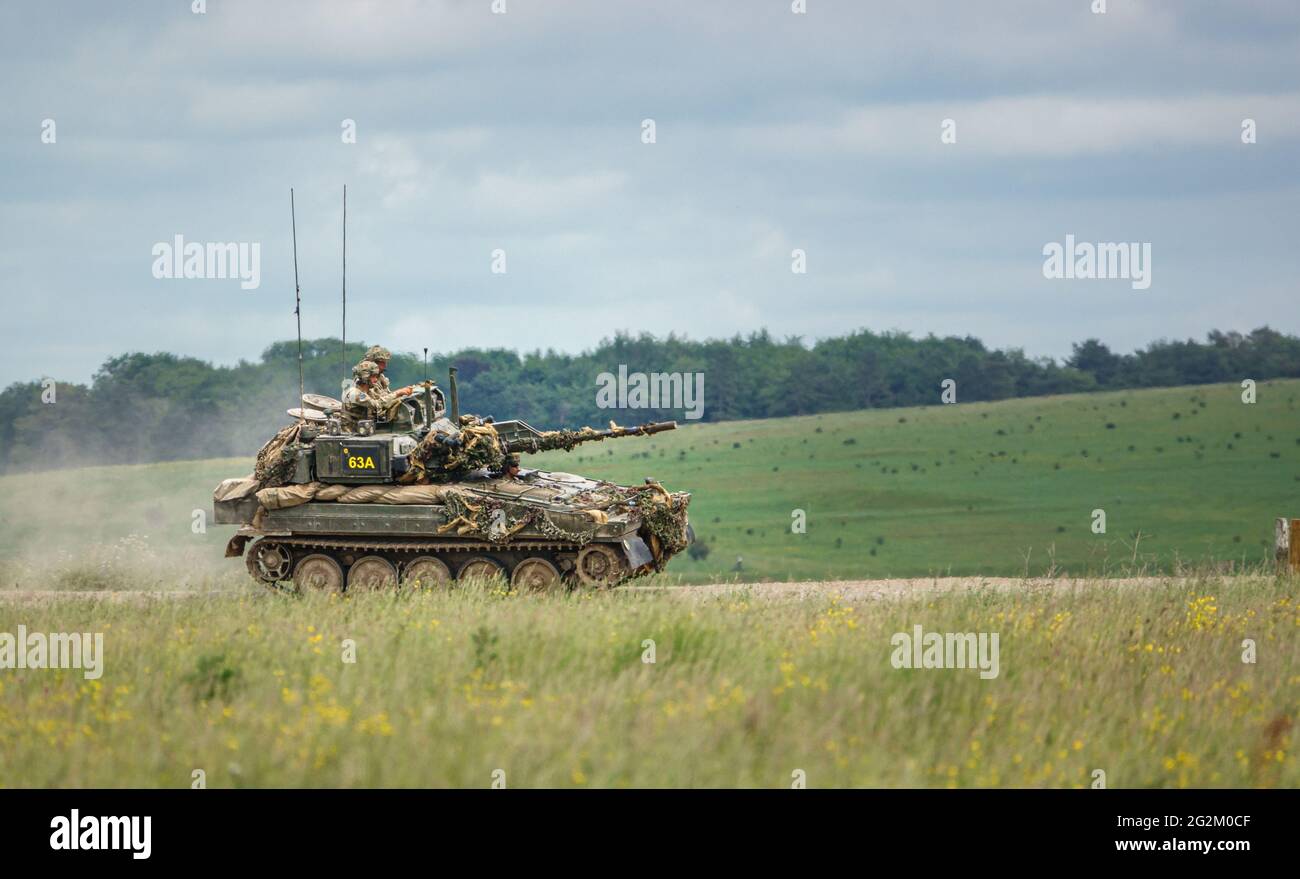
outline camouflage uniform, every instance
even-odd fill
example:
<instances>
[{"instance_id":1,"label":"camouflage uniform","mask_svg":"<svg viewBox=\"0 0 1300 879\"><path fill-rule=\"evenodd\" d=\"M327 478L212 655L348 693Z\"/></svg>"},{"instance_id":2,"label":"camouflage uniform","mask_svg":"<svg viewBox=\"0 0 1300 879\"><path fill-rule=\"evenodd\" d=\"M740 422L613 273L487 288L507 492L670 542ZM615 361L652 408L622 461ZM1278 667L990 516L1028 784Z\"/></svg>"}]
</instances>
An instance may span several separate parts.
<instances>
[{"instance_id":1,"label":"camouflage uniform","mask_svg":"<svg viewBox=\"0 0 1300 879\"><path fill-rule=\"evenodd\" d=\"M355 380L353 386L347 389L343 398L342 424L345 429L354 430L359 420L386 421L391 419L400 399L386 388L375 384L365 387L363 383L380 375L377 364L368 360L362 360L353 370Z\"/></svg>"},{"instance_id":2,"label":"camouflage uniform","mask_svg":"<svg viewBox=\"0 0 1300 879\"><path fill-rule=\"evenodd\" d=\"M369 348L365 354L363 361L369 361L375 363L382 360L386 363L392 359L391 351L379 345L374 345ZM388 378L382 370L378 373L378 382L385 389L390 389L390 382Z\"/></svg>"}]
</instances>

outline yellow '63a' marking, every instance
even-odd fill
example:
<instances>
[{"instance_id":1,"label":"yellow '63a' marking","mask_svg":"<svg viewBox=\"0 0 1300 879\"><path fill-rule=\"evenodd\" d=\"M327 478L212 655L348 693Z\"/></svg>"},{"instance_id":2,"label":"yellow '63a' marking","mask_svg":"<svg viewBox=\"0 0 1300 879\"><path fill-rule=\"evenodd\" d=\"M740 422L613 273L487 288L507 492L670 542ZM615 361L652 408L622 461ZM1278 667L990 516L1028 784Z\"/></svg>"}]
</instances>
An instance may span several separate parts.
<instances>
[{"instance_id":1,"label":"yellow '63a' marking","mask_svg":"<svg viewBox=\"0 0 1300 879\"><path fill-rule=\"evenodd\" d=\"M348 456L348 465L349 469L374 469L376 466L371 456L358 456Z\"/></svg>"}]
</instances>

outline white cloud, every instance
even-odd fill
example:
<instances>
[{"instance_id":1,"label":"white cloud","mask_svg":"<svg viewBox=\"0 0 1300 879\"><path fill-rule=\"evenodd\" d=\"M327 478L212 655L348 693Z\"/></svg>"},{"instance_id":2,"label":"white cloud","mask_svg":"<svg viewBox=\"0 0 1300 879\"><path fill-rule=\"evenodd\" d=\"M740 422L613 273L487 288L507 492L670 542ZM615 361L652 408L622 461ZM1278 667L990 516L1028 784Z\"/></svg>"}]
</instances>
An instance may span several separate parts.
<instances>
[{"instance_id":1,"label":"white cloud","mask_svg":"<svg viewBox=\"0 0 1300 879\"><path fill-rule=\"evenodd\" d=\"M489 172L479 178L470 197L485 212L498 212L505 216L546 218L590 207L618 193L624 182L624 174L614 172L599 172L561 177L551 177L534 172L521 171L511 174Z\"/></svg>"},{"instance_id":2,"label":"white cloud","mask_svg":"<svg viewBox=\"0 0 1300 879\"><path fill-rule=\"evenodd\" d=\"M786 154L800 159L837 154L861 154L960 160L970 156L1067 158L1072 156L1130 151L1185 150L1201 147L1239 145L1242 119L1254 118L1271 139L1291 141L1300 136L1300 91L1281 94L1147 98L1087 98L1066 94L1003 98L969 102L928 102L863 106L844 111L836 121L810 124L782 123L738 128L737 146ZM956 143L941 142L941 126L946 119L955 121Z\"/></svg>"}]
</instances>

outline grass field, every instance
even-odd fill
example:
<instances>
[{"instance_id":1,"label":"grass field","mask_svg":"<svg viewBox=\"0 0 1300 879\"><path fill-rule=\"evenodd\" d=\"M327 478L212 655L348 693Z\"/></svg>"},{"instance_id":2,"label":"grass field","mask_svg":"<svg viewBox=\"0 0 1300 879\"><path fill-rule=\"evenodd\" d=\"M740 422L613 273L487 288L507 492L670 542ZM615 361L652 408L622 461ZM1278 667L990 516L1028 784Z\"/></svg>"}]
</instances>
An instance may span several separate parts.
<instances>
[{"instance_id":1,"label":"grass field","mask_svg":"<svg viewBox=\"0 0 1300 879\"><path fill-rule=\"evenodd\" d=\"M248 459L59 471L0 478L0 639L25 631L103 633L103 677L66 669L0 670L0 786L189 786L200 769L208 786L657 786L915 786L1092 786L1103 771L1107 786L1296 786L1300 621L1295 578L1265 575L1274 516L1295 513L1300 461L1299 381L1262 384L1258 404L1242 405L1235 387L1190 388L692 426L673 433L544 456L538 464L632 483L650 474L694 494L693 522L710 555L674 560L668 576L610 593L520 597L477 583L448 593L292 597L258 589L220 550L232 529L201 526L216 482L251 470ZM974 669L895 669L893 635L922 631L999 635L998 675L985 679ZM703 581L868 579L954 573L976 576L949 592L930 583L674 588ZM1134 583L1109 578L1127 572L1182 573ZM1106 510L1107 533L1092 533L1092 510ZM986 576L1057 575L997 585ZM792 511L806 512L807 533L792 532ZM1254 567L1256 574L1224 576L1226 568ZM1061 572L1106 577L1068 581Z\"/></svg>"},{"instance_id":2,"label":"grass field","mask_svg":"<svg viewBox=\"0 0 1300 879\"><path fill-rule=\"evenodd\" d=\"M1300 609L1291 595L1295 581L1265 578L1206 579L1134 587L1095 582L1069 587L906 595L895 599L839 597L832 588L801 600L767 597L743 585L722 594L672 588L547 597L502 595L485 588L401 597L298 598L259 593L107 602L69 594L54 601L0 598L0 631L103 631L103 677L88 681L77 671L27 670L0 674L0 786L189 786L200 769L208 786L394 786L525 787L790 786L802 771L807 786L1091 786L1103 771L1106 786L1296 786L1300 780L1294 749L1300 670ZM1000 633L998 676L985 680L973 669L895 669L890 638L916 625L927 631ZM1256 662L1243 662L1243 639L1256 642ZM354 662L345 662L346 640L355 642Z\"/></svg>"},{"instance_id":3,"label":"grass field","mask_svg":"<svg viewBox=\"0 0 1300 879\"><path fill-rule=\"evenodd\" d=\"M1238 386L1226 385L1109 393L685 426L676 432L585 446L571 453L548 453L526 462L632 483L654 475L670 488L693 491L692 522L711 552L705 560L675 559L669 572L680 581L907 577L937 574L1018 575L1056 570L1077 574L1263 562L1271 556L1273 517L1300 514L1300 380L1260 384L1256 404L1242 404ZM111 579L124 561L139 561L119 583L174 587L184 557L182 581L209 581L241 567L220 557L230 526L193 531L193 512L211 510L211 490L220 479L251 471L251 458L41 473L0 478L0 558L34 558L36 572L7 565L1 572L4 586L61 571L54 586L94 585ZM1106 534L1092 533L1094 509L1106 514ZM806 513L806 533L792 532L795 510Z\"/></svg>"}]
</instances>

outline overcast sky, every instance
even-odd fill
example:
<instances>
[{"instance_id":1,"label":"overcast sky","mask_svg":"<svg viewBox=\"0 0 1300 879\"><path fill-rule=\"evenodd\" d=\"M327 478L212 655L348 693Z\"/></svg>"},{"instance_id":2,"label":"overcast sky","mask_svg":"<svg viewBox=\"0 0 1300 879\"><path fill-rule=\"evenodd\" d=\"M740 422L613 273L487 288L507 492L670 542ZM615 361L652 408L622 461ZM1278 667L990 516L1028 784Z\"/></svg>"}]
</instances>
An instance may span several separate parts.
<instances>
[{"instance_id":1,"label":"overcast sky","mask_svg":"<svg viewBox=\"0 0 1300 879\"><path fill-rule=\"evenodd\" d=\"M492 14L492 1L305 3L209 0L205 15L173 0L148 3L5 3L0 9L0 321L0 386L45 375L84 382L112 354L164 350L229 364L294 335L289 189L295 188L305 336L339 333L341 186L348 184L349 336L406 350L491 346L579 351L620 330L714 338L761 329L811 340L861 328L978 336L991 345L1058 357L1089 335L1127 352L1158 337L1201 338L1209 328L1300 330L1297 283L1300 192L1300 3L1108 0L1106 14L1092 13L1093 0L807 1L807 14L792 14L790 0L648 2L505 0L506 14ZM1046 280L1043 246L1070 233L1083 242L1150 242L1152 286L1140 291L1124 280ZM179 235L188 241L261 243L261 286L246 292L236 280L155 280L153 246ZM1257 143L1242 143L1242 120L1255 119ZM955 121L956 143L940 143L942 120ZM793 250L806 251L807 273L791 272ZM491 271L496 248L506 251L506 274ZM343 120L355 120L356 143L343 143ZM654 119L655 143L643 143L644 119Z\"/></svg>"}]
</instances>

